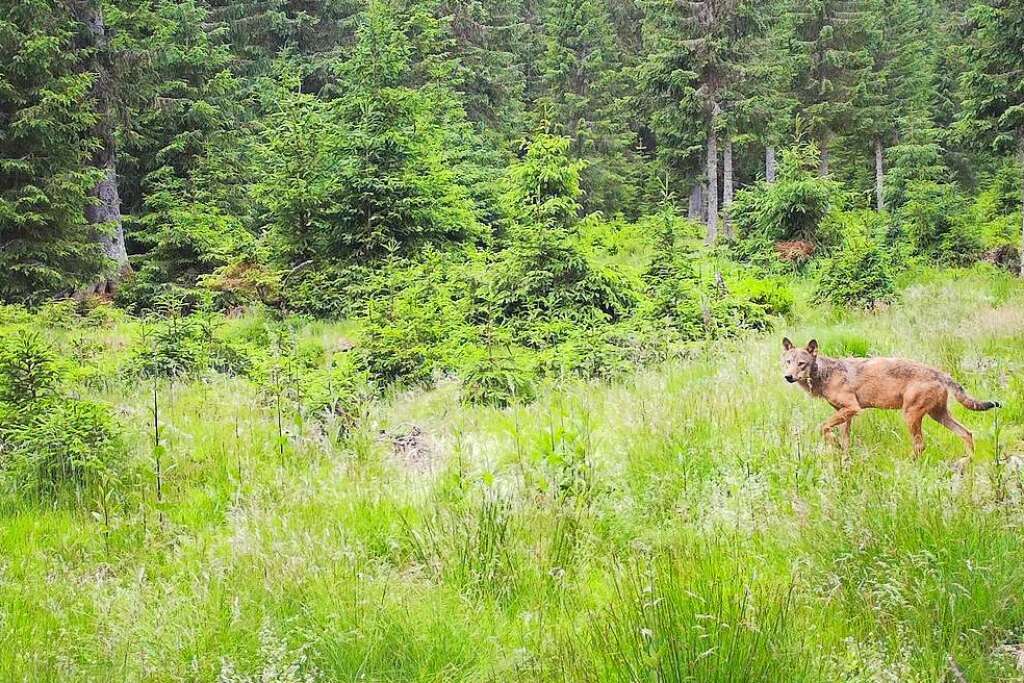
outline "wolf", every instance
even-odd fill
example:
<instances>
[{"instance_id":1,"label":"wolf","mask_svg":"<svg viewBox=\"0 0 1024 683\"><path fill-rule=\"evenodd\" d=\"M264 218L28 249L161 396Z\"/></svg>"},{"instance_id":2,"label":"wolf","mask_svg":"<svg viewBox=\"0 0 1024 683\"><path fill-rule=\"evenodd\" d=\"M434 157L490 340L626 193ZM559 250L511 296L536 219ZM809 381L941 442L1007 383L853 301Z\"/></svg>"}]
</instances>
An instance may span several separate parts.
<instances>
[{"instance_id":1,"label":"wolf","mask_svg":"<svg viewBox=\"0 0 1024 683\"><path fill-rule=\"evenodd\" d=\"M1000 406L997 401L979 401L968 394L950 375L920 363L898 358L829 358L819 353L817 341L812 339L804 348L797 348L788 338L783 338L783 364L785 381L797 384L812 396L823 398L837 411L820 426L826 442L832 443L834 428L840 427L843 451L849 451L851 422L858 413L867 408L900 409L911 436L915 456L919 456L925 447L921 426L923 418L927 415L960 437L966 446L968 459L974 452L973 434L950 414L947 404L949 393L969 410L984 411Z\"/></svg>"}]
</instances>

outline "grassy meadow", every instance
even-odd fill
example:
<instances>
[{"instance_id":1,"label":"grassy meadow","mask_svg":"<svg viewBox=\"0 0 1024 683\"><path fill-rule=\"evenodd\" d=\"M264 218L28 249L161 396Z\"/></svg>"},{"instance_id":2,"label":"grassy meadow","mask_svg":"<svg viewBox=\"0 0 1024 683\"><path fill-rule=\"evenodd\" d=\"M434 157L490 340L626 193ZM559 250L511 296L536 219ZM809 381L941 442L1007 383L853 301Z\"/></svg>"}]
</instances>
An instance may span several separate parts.
<instances>
[{"instance_id":1,"label":"grassy meadow","mask_svg":"<svg viewBox=\"0 0 1024 683\"><path fill-rule=\"evenodd\" d=\"M808 285L795 282L799 305L770 332L694 346L688 357L644 369L615 384L563 380L543 385L535 402L503 409L462 404L457 381L367 402L355 428L344 433L335 418L302 415L240 378L213 372L187 381L103 379L82 384L91 398L113 405L124 427L135 478L129 496L111 507L94 498L45 500L6 496L0 504L0 680L21 681L971 681L1024 681L1024 285L980 266L972 270L919 272L903 283L898 302L882 311L856 313L811 303ZM925 455L915 460L899 413L868 411L855 420L850 458L824 445L816 427L831 409L781 380L781 335L802 343L816 336L825 355L903 355L948 369L975 397L1002 400L1003 409L974 414L955 404L954 414L976 434L978 457L960 476L950 466L963 453L960 439L929 420ZM52 324L45 333L101 365L122 353L140 333L138 322L117 317L98 325ZM344 348L350 325L298 323L295 334L329 350Z\"/></svg>"}]
</instances>

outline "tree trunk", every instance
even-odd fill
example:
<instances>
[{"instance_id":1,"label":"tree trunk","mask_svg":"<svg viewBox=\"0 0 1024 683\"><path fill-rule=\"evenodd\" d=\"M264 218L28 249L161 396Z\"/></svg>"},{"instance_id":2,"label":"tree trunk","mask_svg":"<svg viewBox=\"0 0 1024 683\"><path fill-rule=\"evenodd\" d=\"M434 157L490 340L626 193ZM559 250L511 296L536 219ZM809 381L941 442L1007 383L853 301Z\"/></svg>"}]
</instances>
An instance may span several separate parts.
<instances>
[{"instance_id":1,"label":"tree trunk","mask_svg":"<svg viewBox=\"0 0 1024 683\"><path fill-rule=\"evenodd\" d=\"M732 221L730 215L730 211L733 200L734 191L733 180L733 149L731 137L727 135L724 142L723 153L723 200L722 200L724 216L724 234L727 239L731 239L734 237Z\"/></svg>"},{"instance_id":2,"label":"tree trunk","mask_svg":"<svg viewBox=\"0 0 1024 683\"><path fill-rule=\"evenodd\" d=\"M707 229L705 241L709 246L717 241L718 231L718 169L717 164L718 158L716 122L717 116L717 110L711 117L708 131L706 164L707 186L707 199L706 203L707 211Z\"/></svg>"},{"instance_id":3,"label":"tree trunk","mask_svg":"<svg viewBox=\"0 0 1024 683\"><path fill-rule=\"evenodd\" d=\"M99 144L93 155L92 164L104 172L104 176L89 194L96 199L96 203L85 208L85 215L90 224L95 226L94 236L111 263L107 272L101 275L99 281L81 291L80 294L99 293L111 294L123 275L130 270L126 249L120 205L116 167L116 148L112 108L113 104L113 83L107 55L108 41L101 6L96 0L80 0L75 6L77 18L88 27L94 51L88 68L96 74L93 93L98 120L92 131Z\"/></svg>"},{"instance_id":4,"label":"tree trunk","mask_svg":"<svg viewBox=\"0 0 1024 683\"><path fill-rule=\"evenodd\" d=\"M820 154L819 175L823 177L829 175L829 142L826 138L821 141Z\"/></svg>"},{"instance_id":5,"label":"tree trunk","mask_svg":"<svg viewBox=\"0 0 1024 683\"><path fill-rule=\"evenodd\" d=\"M1024 140L1020 141L1019 158L1019 162L1021 173L1021 217L1022 221L1021 230L1021 234L1019 274L1021 278L1024 278Z\"/></svg>"},{"instance_id":6,"label":"tree trunk","mask_svg":"<svg viewBox=\"0 0 1024 683\"><path fill-rule=\"evenodd\" d=\"M774 183L776 179L777 168L776 157L776 150L774 146L768 145L765 149L765 178L768 183Z\"/></svg>"},{"instance_id":7,"label":"tree trunk","mask_svg":"<svg viewBox=\"0 0 1024 683\"><path fill-rule=\"evenodd\" d=\"M881 138L876 138L874 143L875 149L875 180L876 206L878 211L885 211L884 190L884 169L883 148Z\"/></svg>"},{"instance_id":8,"label":"tree trunk","mask_svg":"<svg viewBox=\"0 0 1024 683\"><path fill-rule=\"evenodd\" d=\"M693 221L700 222L704 222L703 191L703 184L698 182L694 184L691 189L688 210L688 218Z\"/></svg>"}]
</instances>

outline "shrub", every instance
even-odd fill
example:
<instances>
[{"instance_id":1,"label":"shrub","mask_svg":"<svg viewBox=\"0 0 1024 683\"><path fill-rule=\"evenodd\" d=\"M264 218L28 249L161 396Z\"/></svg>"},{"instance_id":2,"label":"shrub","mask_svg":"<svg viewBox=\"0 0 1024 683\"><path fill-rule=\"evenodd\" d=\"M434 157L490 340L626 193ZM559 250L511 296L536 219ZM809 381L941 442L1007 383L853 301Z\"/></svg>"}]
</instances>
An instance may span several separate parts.
<instances>
[{"instance_id":1,"label":"shrub","mask_svg":"<svg viewBox=\"0 0 1024 683\"><path fill-rule=\"evenodd\" d=\"M279 303L281 296L281 274L253 260L248 259L235 261L217 268L210 274L201 277L199 281L202 286L214 293L214 304L221 310L257 303L271 305Z\"/></svg>"},{"instance_id":2,"label":"shrub","mask_svg":"<svg viewBox=\"0 0 1024 683\"><path fill-rule=\"evenodd\" d=\"M378 278L379 271L366 265L342 263L320 264L305 263L281 275L281 299L285 308L292 312L310 315L323 319L340 319L358 312L371 293L366 290L367 282Z\"/></svg>"},{"instance_id":3,"label":"shrub","mask_svg":"<svg viewBox=\"0 0 1024 683\"><path fill-rule=\"evenodd\" d=\"M658 234L657 243L649 264L642 276L646 296L644 316L672 329L686 339L696 339L704 334L704 321L701 288L695 265L697 257L694 250L677 244L677 234L672 227L666 224Z\"/></svg>"},{"instance_id":4,"label":"shrub","mask_svg":"<svg viewBox=\"0 0 1024 683\"><path fill-rule=\"evenodd\" d=\"M842 247L832 256L822 262L817 287L817 298L839 305L847 305L865 308L893 299L895 292L893 267L882 246L862 232L852 231L845 239Z\"/></svg>"},{"instance_id":5,"label":"shrub","mask_svg":"<svg viewBox=\"0 0 1024 683\"><path fill-rule=\"evenodd\" d=\"M178 311L172 311L168 317L151 319L144 327L142 337L132 350L128 366L133 371L148 377L156 376L175 377L197 373L209 368L213 357L213 320L206 315L183 315Z\"/></svg>"},{"instance_id":6,"label":"shrub","mask_svg":"<svg viewBox=\"0 0 1024 683\"><path fill-rule=\"evenodd\" d=\"M360 366L367 371L373 380L383 383L423 384L428 382L437 374L453 372L460 348L477 340L479 332L470 322L474 309L471 293L474 283L471 263L460 263L457 255L427 254L421 261L406 261L377 273L367 287L366 315L356 353Z\"/></svg>"},{"instance_id":7,"label":"shrub","mask_svg":"<svg viewBox=\"0 0 1024 683\"><path fill-rule=\"evenodd\" d=\"M516 402L529 402L534 398L535 392L534 384L536 373L535 365L529 354L520 349L515 351L510 347L500 349L474 344L465 349L460 360L459 376L462 382L461 399L469 403L487 404L504 407Z\"/></svg>"},{"instance_id":8,"label":"shrub","mask_svg":"<svg viewBox=\"0 0 1024 683\"><path fill-rule=\"evenodd\" d=\"M799 145L783 152L777 180L773 183L760 183L738 192L731 209L732 219L742 240L749 242L748 251L763 251L764 247L779 241L803 240L818 244L821 240L818 227L830 210L845 203L838 184L833 179L819 176L816 169L816 149L811 146Z\"/></svg>"},{"instance_id":9,"label":"shrub","mask_svg":"<svg viewBox=\"0 0 1024 683\"><path fill-rule=\"evenodd\" d=\"M0 467L7 485L19 491L46 499L69 489L79 492L109 490L117 481L126 463L126 449L110 409L98 403L66 397L51 397L36 401L18 411L8 412L0 417L0 440L4 453Z\"/></svg>"},{"instance_id":10,"label":"shrub","mask_svg":"<svg viewBox=\"0 0 1024 683\"><path fill-rule=\"evenodd\" d=\"M19 408L43 399L52 397L59 392L63 379L63 375L52 349L42 341L39 335L32 331L21 330L17 333L0 338L0 403L5 403Z\"/></svg>"},{"instance_id":11,"label":"shrub","mask_svg":"<svg viewBox=\"0 0 1024 683\"><path fill-rule=\"evenodd\" d=\"M907 185L906 200L896 213L902 231L916 253L928 256L949 264L962 265L975 260L982 250L981 238L974 221L969 217L967 200L952 185L931 181L918 181Z\"/></svg>"},{"instance_id":12,"label":"shrub","mask_svg":"<svg viewBox=\"0 0 1024 683\"><path fill-rule=\"evenodd\" d=\"M186 203L160 187L163 178L156 183L157 188L147 201L149 212L143 219L139 230L132 230L132 236L148 248L139 258L132 286L132 307L138 310L154 307L158 301L151 297L169 286L186 291L198 287L202 278L241 260L255 249L255 239L238 218L226 214L216 206ZM127 301L127 294L118 297Z\"/></svg>"},{"instance_id":13,"label":"shrub","mask_svg":"<svg viewBox=\"0 0 1024 683\"><path fill-rule=\"evenodd\" d=\"M522 240L506 251L497 264L486 295L488 303L500 321L510 324L541 318L558 318L582 323L620 320L635 306L636 296L627 278L615 268L600 266L569 237L538 230L521 235Z\"/></svg>"},{"instance_id":14,"label":"shrub","mask_svg":"<svg viewBox=\"0 0 1024 683\"><path fill-rule=\"evenodd\" d=\"M311 370L301 375L302 397L302 408L315 416L331 415L338 421L344 431L349 431L356 426L372 393L372 387L366 372L358 367L355 356L351 353L334 354L326 367Z\"/></svg>"},{"instance_id":15,"label":"shrub","mask_svg":"<svg viewBox=\"0 0 1024 683\"><path fill-rule=\"evenodd\" d=\"M753 278L749 277L741 280L735 284L733 288L737 296L761 307L769 315L784 315L790 313L795 303L794 295L787 285L779 279L765 278Z\"/></svg>"},{"instance_id":16,"label":"shrub","mask_svg":"<svg viewBox=\"0 0 1024 683\"><path fill-rule=\"evenodd\" d=\"M6 486L20 492L46 498L68 489L80 492L98 487L107 490L116 480L124 465L126 451L110 409L100 404L68 397L65 390L65 374L58 364L55 352L33 333L22 333L0 339L0 473Z\"/></svg>"}]
</instances>

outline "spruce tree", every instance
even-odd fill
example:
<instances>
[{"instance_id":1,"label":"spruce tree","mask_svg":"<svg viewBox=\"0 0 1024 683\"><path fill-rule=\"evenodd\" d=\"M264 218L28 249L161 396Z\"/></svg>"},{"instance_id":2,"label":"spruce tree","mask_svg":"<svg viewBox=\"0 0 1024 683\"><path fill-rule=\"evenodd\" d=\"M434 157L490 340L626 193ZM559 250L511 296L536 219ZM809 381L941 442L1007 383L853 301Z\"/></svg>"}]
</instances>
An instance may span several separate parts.
<instances>
[{"instance_id":1,"label":"spruce tree","mask_svg":"<svg viewBox=\"0 0 1024 683\"><path fill-rule=\"evenodd\" d=\"M746 37L750 30L755 3L750 0L700 0L680 2L666 0L651 5L653 49L651 57L643 69L645 80L656 90L664 106L668 104L669 109L684 110L689 117L696 115L702 124L705 151L706 213L706 243L714 243L718 237L718 142L727 121L723 119L723 107L729 104L731 91L742 75L741 62ZM676 105L665 103L665 99L676 99ZM663 113L660 118L672 120Z\"/></svg>"},{"instance_id":2,"label":"spruce tree","mask_svg":"<svg viewBox=\"0 0 1024 683\"><path fill-rule=\"evenodd\" d=\"M927 0L872 0L868 14L870 21L867 32L869 50L872 60L870 79L856 104L859 110L858 128L871 143L874 158L875 180L875 205L878 210L886 209L885 172L885 151L888 146L906 139L899 134L902 127L920 143L919 132L935 130L928 124L930 107L935 95L934 74L936 39L934 28L928 21Z\"/></svg>"},{"instance_id":3,"label":"spruce tree","mask_svg":"<svg viewBox=\"0 0 1024 683\"><path fill-rule=\"evenodd\" d=\"M105 177L105 169L92 164L94 154L100 146L93 134L101 118L95 107L96 74L83 69L84 56L77 41L82 27L64 4L38 0L4 0L0 5L0 227L0 300L34 302L59 292L68 293L94 281L107 265L86 213L96 214L94 190Z\"/></svg>"},{"instance_id":4,"label":"spruce tree","mask_svg":"<svg viewBox=\"0 0 1024 683\"><path fill-rule=\"evenodd\" d=\"M89 284L82 292L112 293L123 275L130 270L125 241L117 167L117 141L115 135L115 110L118 84L115 78L111 45L103 5L100 0L72 0L69 4L78 23L77 42L84 58L83 67L92 74L92 105L97 117L91 133L96 140L90 163L103 174L90 193L93 200L86 207L86 216L93 229L93 235L109 262L95 282Z\"/></svg>"},{"instance_id":5,"label":"spruce tree","mask_svg":"<svg viewBox=\"0 0 1024 683\"><path fill-rule=\"evenodd\" d=\"M807 129L818 144L820 155L819 171L823 176L829 173L830 149L834 137L855 126L859 113L856 105L868 83L871 64L867 30L870 25L864 0L794 0L790 8L794 20L793 49L794 92L800 103L800 115Z\"/></svg>"},{"instance_id":6,"label":"spruce tree","mask_svg":"<svg viewBox=\"0 0 1024 683\"><path fill-rule=\"evenodd\" d=\"M972 7L968 13L967 71L963 74L964 98L964 124L982 135L998 153L1016 154L1021 172L1021 232L1020 275L1024 278L1024 48L1024 5L1018 0L988 0Z\"/></svg>"},{"instance_id":7,"label":"spruce tree","mask_svg":"<svg viewBox=\"0 0 1024 683\"><path fill-rule=\"evenodd\" d=\"M254 191L269 219L285 260L293 265L313 258L335 261L375 259L408 252L429 242L440 243L481 235L474 201L458 170L461 149L447 131L459 130L466 117L448 89L440 84L406 85L419 80L413 56L418 48L408 32L424 31L424 14L401 12L388 0L374 0L362 20L355 49L342 77L344 95L333 100L282 89L277 96L282 109L266 121L260 159L262 176Z\"/></svg>"},{"instance_id":8,"label":"spruce tree","mask_svg":"<svg viewBox=\"0 0 1024 683\"><path fill-rule=\"evenodd\" d=\"M553 126L571 140L571 154L585 162L582 178L583 202L586 208L614 212L631 202L633 193L629 183L631 152L635 137L628 128L629 117L624 99L627 82L611 19L602 0L567 0L551 3L547 8L545 19L546 47L541 66L543 94L538 103L539 123Z\"/></svg>"}]
</instances>

